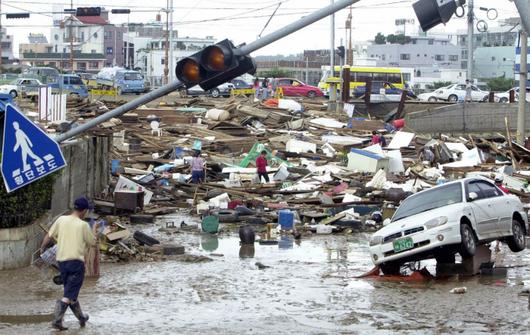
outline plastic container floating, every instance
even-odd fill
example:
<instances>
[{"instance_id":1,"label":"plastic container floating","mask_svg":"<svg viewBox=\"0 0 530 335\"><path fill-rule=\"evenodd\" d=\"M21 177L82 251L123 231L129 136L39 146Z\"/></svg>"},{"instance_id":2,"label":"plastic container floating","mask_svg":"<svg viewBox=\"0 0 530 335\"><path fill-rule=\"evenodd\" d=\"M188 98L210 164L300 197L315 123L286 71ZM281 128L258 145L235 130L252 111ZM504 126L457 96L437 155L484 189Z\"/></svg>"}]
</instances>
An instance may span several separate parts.
<instances>
[{"instance_id":1,"label":"plastic container floating","mask_svg":"<svg viewBox=\"0 0 530 335\"><path fill-rule=\"evenodd\" d=\"M280 210L279 213L278 217L278 221L280 225L282 230L292 230L294 225L294 213L289 210Z\"/></svg>"},{"instance_id":2,"label":"plastic container floating","mask_svg":"<svg viewBox=\"0 0 530 335\"><path fill-rule=\"evenodd\" d=\"M219 218L216 216L207 216L202 219L202 221L201 226L203 231L209 233L214 234L218 232L219 228Z\"/></svg>"}]
</instances>

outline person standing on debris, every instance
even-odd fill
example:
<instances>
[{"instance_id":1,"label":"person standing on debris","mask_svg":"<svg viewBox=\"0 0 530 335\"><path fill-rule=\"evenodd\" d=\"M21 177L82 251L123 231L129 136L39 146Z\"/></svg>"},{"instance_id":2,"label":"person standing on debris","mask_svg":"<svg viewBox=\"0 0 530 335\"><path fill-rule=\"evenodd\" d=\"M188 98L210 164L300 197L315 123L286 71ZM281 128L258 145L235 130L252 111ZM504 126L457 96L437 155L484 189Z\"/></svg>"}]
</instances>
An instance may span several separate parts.
<instances>
[{"instance_id":1,"label":"person standing on debris","mask_svg":"<svg viewBox=\"0 0 530 335\"><path fill-rule=\"evenodd\" d=\"M256 160L256 164L258 177L261 184L261 178L263 177L267 184L270 182L269 177L267 171L267 161L266 157L267 153L264 149Z\"/></svg>"},{"instance_id":2,"label":"person standing on debris","mask_svg":"<svg viewBox=\"0 0 530 335\"><path fill-rule=\"evenodd\" d=\"M262 86L261 93L262 100L264 100L268 99L269 92L268 89L269 81L267 77L266 76L262 82Z\"/></svg>"},{"instance_id":3,"label":"person standing on debris","mask_svg":"<svg viewBox=\"0 0 530 335\"><path fill-rule=\"evenodd\" d=\"M501 176L496 176L494 182L495 180L495 185L500 189L506 194L510 194L510 192L503 184L503 177Z\"/></svg>"},{"instance_id":4,"label":"person standing on debris","mask_svg":"<svg viewBox=\"0 0 530 335\"><path fill-rule=\"evenodd\" d=\"M256 77L254 81L254 82L253 86L254 90L255 99L259 99L260 95L260 83L258 78Z\"/></svg>"},{"instance_id":5,"label":"person standing on debris","mask_svg":"<svg viewBox=\"0 0 530 335\"><path fill-rule=\"evenodd\" d=\"M204 160L200 157L200 151L194 151L194 156L192 160L191 169L192 179L192 183L197 184L204 181L205 177L205 175L204 168L205 164Z\"/></svg>"},{"instance_id":6,"label":"person standing on debris","mask_svg":"<svg viewBox=\"0 0 530 335\"><path fill-rule=\"evenodd\" d=\"M466 89L465 102L472 102L472 86L469 79L466 79Z\"/></svg>"},{"instance_id":7,"label":"person standing on debris","mask_svg":"<svg viewBox=\"0 0 530 335\"><path fill-rule=\"evenodd\" d=\"M87 214L90 208L89 202L85 197L80 197L74 201L74 212L70 215L61 216L54 223L44 238L41 247L41 254L52 239L57 242L57 251L56 260L58 261L61 278L64 286L63 298L56 301L52 327L59 330L68 330L63 325L63 318L69 306L79 322L81 327L85 326L90 316L82 312L78 297L81 288L84 280L85 270L85 265L84 260L85 254L89 247L97 244L97 231L99 227L98 223L94 224L91 231L88 223L83 220Z\"/></svg>"},{"instance_id":8,"label":"person standing on debris","mask_svg":"<svg viewBox=\"0 0 530 335\"><path fill-rule=\"evenodd\" d=\"M371 143L372 145L379 144L380 142L380 138L376 131L374 131L376 130L372 131L372 138Z\"/></svg>"}]
</instances>

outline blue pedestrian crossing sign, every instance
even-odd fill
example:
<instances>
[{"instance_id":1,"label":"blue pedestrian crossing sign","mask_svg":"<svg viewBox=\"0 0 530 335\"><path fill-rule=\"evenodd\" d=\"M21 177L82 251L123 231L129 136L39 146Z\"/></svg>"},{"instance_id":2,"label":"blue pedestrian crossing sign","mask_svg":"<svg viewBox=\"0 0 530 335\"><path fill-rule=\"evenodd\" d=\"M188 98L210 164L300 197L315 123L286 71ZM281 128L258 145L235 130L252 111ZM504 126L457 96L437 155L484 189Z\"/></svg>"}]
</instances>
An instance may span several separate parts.
<instances>
[{"instance_id":1,"label":"blue pedestrian crossing sign","mask_svg":"<svg viewBox=\"0 0 530 335\"><path fill-rule=\"evenodd\" d=\"M7 191L11 192L29 184L45 176L66 166L65 160L58 143L50 137L47 134L13 106L9 104L5 108L1 167L1 171Z\"/></svg>"}]
</instances>

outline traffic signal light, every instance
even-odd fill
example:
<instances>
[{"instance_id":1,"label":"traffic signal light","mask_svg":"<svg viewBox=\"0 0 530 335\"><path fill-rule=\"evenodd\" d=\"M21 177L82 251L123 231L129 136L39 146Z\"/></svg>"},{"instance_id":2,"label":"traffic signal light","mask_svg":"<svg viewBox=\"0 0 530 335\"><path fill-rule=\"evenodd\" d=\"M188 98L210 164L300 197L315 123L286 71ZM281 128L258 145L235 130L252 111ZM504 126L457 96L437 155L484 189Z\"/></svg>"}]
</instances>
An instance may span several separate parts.
<instances>
[{"instance_id":1,"label":"traffic signal light","mask_svg":"<svg viewBox=\"0 0 530 335\"><path fill-rule=\"evenodd\" d=\"M183 59L178 62L175 70L177 78L189 88L193 86L198 85L205 90L209 90L233 79L245 73L255 74L256 66L254 61L250 56L244 55L237 55L236 48L231 41L226 39L214 45L209 46L197 53Z\"/></svg>"},{"instance_id":2,"label":"traffic signal light","mask_svg":"<svg viewBox=\"0 0 530 335\"><path fill-rule=\"evenodd\" d=\"M345 47L343 46L339 46L336 51L338 55L340 58L344 58L345 56Z\"/></svg>"},{"instance_id":3,"label":"traffic signal light","mask_svg":"<svg viewBox=\"0 0 530 335\"><path fill-rule=\"evenodd\" d=\"M413 4L413 8L420 23L420 25L423 31L427 31L441 23L447 23L455 12L457 7L465 5L465 0L420 0Z\"/></svg>"},{"instance_id":4,"label":"traffic signal light","mask_svg":"<svg viewBox=\"0 0 530 335\"><path fill-rule=\"evenodd\" d=\"M100 16L101 14L101 8L99 7L78 7L76 10L76 16Z\"/></svg>"},{"instance_id":5,"label":"traffic signal light","mask_svg":"<svg viewBox=\"0 0 530 335\"><path fill-rule=\"evenodd\" d=\"M29 18L30 16L30 14L28 13L6 13L6 18L9 19L14 19Z\"/></svg>"}]
</instances>

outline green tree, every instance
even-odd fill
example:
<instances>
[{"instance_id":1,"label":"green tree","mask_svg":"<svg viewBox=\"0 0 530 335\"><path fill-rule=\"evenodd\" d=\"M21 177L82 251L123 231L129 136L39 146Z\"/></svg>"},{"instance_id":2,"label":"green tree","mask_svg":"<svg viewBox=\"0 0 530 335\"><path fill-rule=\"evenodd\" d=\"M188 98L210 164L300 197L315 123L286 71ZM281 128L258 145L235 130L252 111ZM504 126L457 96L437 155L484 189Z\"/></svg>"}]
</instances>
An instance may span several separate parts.
<instances>
[{"instance_id":1,"label":"green tree","mask_svg":"<svg viewBox=\"0 0 530 335\"><path fill-rule=\"evenodd\" d=\"M380 32L378 32L374 39L375 44L379 45L386 44L386 37Z\"/></svg>"},{"instance_id":2,"label":"green tree","mask_svg":"<svg viewBox=\"0 0 530 335\"><path fill-rule=\"evenodd\" d=\"M390 35L387 35L386 40L388 43L392 44L396 44L397 39L396 35L392 34L388 34Z\"/></svg>"},{"instance_id":3,"label":"green tree","mask_svg":"<svg viewBox=\"0 0 530 335\"><path fill-rule=\"evenodd\" d=\"M407 44L411 42L411 40L410 36L406 36L403 34L398 34L400 35L396 35L396 43L401 44Z\"/></svg>"},{"instance_id":4,"label":"green tree","mask_svg":"<svg viewBox=\"0 0 530 335\"><path fill-rule=\"evenodd\" d=\"M497 78L493 78L489 79L486 81L490 90L495 91L506 91L514 87L515 83L513 79L503 77L499 77Z\"/></svg>"},{"instance_id":5,"label":"green tree","mask_svg":"<svg viewBox=\"0 0 530 335\"><path fill-rule=\"evenodd\" d=\"M292 71L289 71L284 69L276 68L271 68L273 69L258 72L258 77L276 78L287 77L292 77L293 75Z\"/></svg>"}]
</instances>

